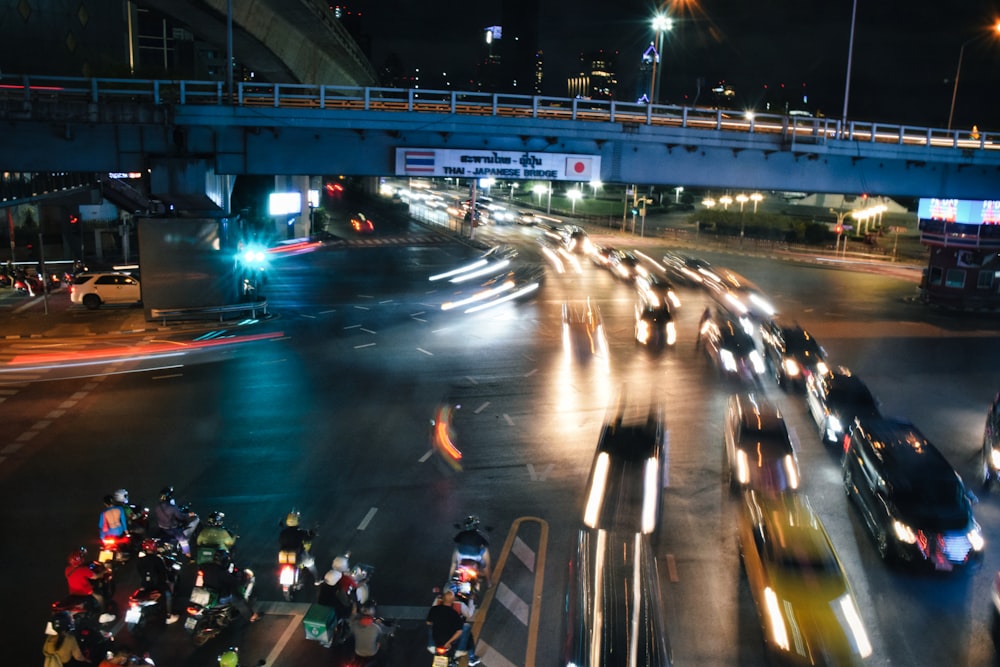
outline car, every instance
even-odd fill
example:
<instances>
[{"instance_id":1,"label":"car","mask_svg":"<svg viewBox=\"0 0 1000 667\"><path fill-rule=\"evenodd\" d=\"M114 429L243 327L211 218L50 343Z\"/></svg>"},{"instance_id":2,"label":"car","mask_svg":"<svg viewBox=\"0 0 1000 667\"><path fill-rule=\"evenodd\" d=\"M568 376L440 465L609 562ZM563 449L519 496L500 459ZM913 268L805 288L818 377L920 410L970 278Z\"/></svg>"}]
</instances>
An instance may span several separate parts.
<instances>
[{"instance_id":1,"label":"car","mask_svg":"<svg viewBox=\"0 0 1000 667\"><path fill-rule=\"evenodd\" d=\"M673 346L676 342L676 326L669 301L661 298L654 292L647 292L639 291L635 308L635 339L637 343L645 345L651 349L660 349L666 346Z\"/></svg>"},{"instance_id":2,"label":"car","mask_svg":"<svg viewBox=\"0 0 1000 667\"><path fill-rule=\"evenodd\" d=\"M883 417L870 419L857 418L844 442L842 463L843 485L875 542L880 556L887 564L921 566L940 571L950 571L959 566L976 566L982 562L985 543L981 529L972 513L972 499L960 477L936 447L909 421Z\"/></svg>"},{"instance_id":3,"label":"car","mask_svg":"<svg viewBox=\"0 0 1000 667\"><path fill-rule=\"evenodd\" d=\"M826 530L804 494L798 493L765 494L751 490L743 495L738 522L738 537L743 566L760 621L766 649L773 664L846 666L866 664L873 651L853 590Z\"/></svg>"},{"instance_id":4,"label":"car","mask_svg":"<svg viewBox=\"0 0 1000 667\"><path fill-rule=\"evenodd\" d=\"M731 490L750 489L763 492L775 493L798 490L800 483L799 469L795 452L783 417L777 408L762 395L748 392L731 395L727 402L724 426L724 444L728 465L728 477Z\"/></svg>"},{"instance_id":5,"label":"car","mask_svg":"<svg viewBox=\"0 0 1000 667\"><path fill-rule=\"evenodd\" d=\"M987 415L984 428L983 441L981 452L982 480L984 490L989 490L992 485L1000 476L1000 391L995 396Z\"/></svg>"},{"instance_id":6,"label":"car","mask_svg":"<svg viewBox=\"0 0 1000 667\"><path fill-rule=\"evenodd\" d=\"M611 269L611 257L618 252L616 249L610 246L595 245L590 255L592 262L598 267Z\"/></svg>"},{"instance_id":7,"label":"car","mask_svg":"<svg viewBox=\"0 0 1000 667\"><path fill-rule=\"evenodd\" d=\"M516 215L515 220L516 224L527 226L534 226L539 222L539 218L532 211L522 211Z\"/></svg>"},{"instance_id":8,"label":"car","mask_svg":"<svg viewBox=\"0 0 1000 667\"><path fill-rule=\"evenodd\" d=\"M564 245L568 251L578 254L587 254L592 251L593 246L586 231L581 228L573 226L569 229L566 235Z\"/></svg>"},{"instance_id":9,"label":"car","mask_svg":"<svg viewBox=\"0 0 1000 667\"><path fill-rule=\"evenodd\" d=\"M609 267L613 274L620 279L627 282L634 282L638 276L643 276L648 274L648 270L643 266L640 259L633 252L629 251L617 250L610 255L609 260Z\"/></svg>"},{"instance_id":10,"label":"car","mask_svg":"<svg viewBox=\"0 0 1000 667\"><path fill-rule=\"evenodd\" d=\"M714 365L721 376L756 383L765 371L764 361L753 339L736 320L718 308L714 313L708 308L708 317L703 316L698 332L698 344L703 350L706 356Z\"/></svg>"},{"instance_id":11,"label":"car","mask_svg":"<svg viewBox=\"0 0 1000 667\"><path fill-rule=\"evenodd\" d=\"M96 309L105 304L127 304L131 305L141 303L141 289L140 282L132 276L123 272L89 272L76 275L70 287L70 298L72 303L82 305L91 310Z\"/></svg>"},{"instance_id":12,"label":"car","mask_svg":"<svg viewBox=\"0 0 1000 667\"><path fill-rule=\"evenodd\" d=\"M372 221L364 213L358 212L351 216L350 223L353 230L360 234L370 234L374 233L374 226Z\"/></svg>"},{"instance_id":13,"label":"car","mask_svg":"<svg viewBox=\"0 0 1000 667\"><path fill-rule=\"evenodd\" d=\"M639 275L635 280L635 285L639 293L646 296L650 301L654 303L658 301L666 304L672 309L676 309L681 307L681 303L675 287L672 282L654 272L647 272L649 273Z\"/></svg>"},{"instance_id":14,"label":"car","mask_svg":"<svg viewBox=\"0 0 1000 667\"><path fill-rule=\"evenodd\" d=\"M628 535L631 539L636 534L655 536L659 526L663 473L668 432L666 427L662 406L655 402L642 409L637 405L629 405L624 388L605 418L588 481L583 523L587 528Z\"/></svg>"},{"instance_id":15,"label":"car","mask_svg":"<svg viewBox=\"0 0 1000 667\"><path fill-rule=\"evenodd\" d=\"M608 361L608 345L605 328L599 307L588 299L586 302L568 302L562 304L562 333L564 350L568 358L585 363L596 360L606 365Z\"/></svg>"},{"instance_id":16,"label":"car","mask_svg":"<svg viewBox=\"0 0 1000 667\"><path fill-rule=\"evenodd\" d=\"M795 388L804 390L808 377L814 373L825 374L828 370L825 351L808 331L797 324L788 324L775 320L769 320L761 324L760 328L764 357L768 368L773 375L779 387L784 389Z\"/></svg>"},{"instance_id":17,"label":"car","mask_svg":"<svg viewBox=\"0 0 1000 667\"><path fill-rule=\"evenodd\" d=\"M707 282L720 282L719 277L708 261L676 251L667 251L662 258L662 263L670 275L679 282L691 286L701 286Z\"/></svg>"},{"instance_id":18,"label":"car","mask_svg":"<svg viewBox=\"0 0 1000 667\"><path fill-rule=\"evenodd\" d=\"M727 268L717 268L714 273L719 277L720 281L706 280L704 284L714 295L716 300L731 304L730 309L755 320L759 323L763 323L774 318L777 312L769 297L756 285L740 274Z\"/></svg>"},{"instance_id":19,"label":"car","mask_svg":"<svg viewBox=\"0 0 1000 667\"><path fill-rule=\"evenodd\" d=\"M878 402L864 382L847 368L840 366L830 369L828 373L810 375L806 382L806 403L810 413L817 425L823 442L833 444L841 441L847 429L858 416L867 419L881 416Z\"/></svg>"}]
</instances>

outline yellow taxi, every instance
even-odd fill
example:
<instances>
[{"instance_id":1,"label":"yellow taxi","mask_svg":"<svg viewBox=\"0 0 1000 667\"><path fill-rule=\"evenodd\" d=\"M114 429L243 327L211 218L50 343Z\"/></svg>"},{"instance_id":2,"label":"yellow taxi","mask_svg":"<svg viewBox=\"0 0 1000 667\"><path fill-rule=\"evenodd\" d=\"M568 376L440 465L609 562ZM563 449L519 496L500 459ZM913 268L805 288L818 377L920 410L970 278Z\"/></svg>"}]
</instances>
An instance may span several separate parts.
<instances>
[{"instance_id":1,"label":"yellow taxi","mask_svg":"<svg viewBox=\"0 0 1000 667\"><path fill-rule=\"evenodd\" d=\"M798 493L762 494L755 491L746 491L739 519L739 542L745 570L761 622L766 647L775 663L793 665L863 665L872 653L872 647L850 585L825 529L804 495Z\"/></svg>"}]
</instances>

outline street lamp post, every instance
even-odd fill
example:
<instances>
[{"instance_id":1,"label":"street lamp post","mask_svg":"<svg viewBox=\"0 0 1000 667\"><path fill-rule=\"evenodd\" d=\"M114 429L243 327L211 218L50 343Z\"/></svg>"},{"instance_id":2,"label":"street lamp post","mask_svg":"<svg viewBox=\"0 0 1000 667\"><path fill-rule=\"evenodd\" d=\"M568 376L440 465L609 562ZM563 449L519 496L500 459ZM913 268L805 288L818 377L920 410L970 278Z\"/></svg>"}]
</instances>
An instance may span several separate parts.
<instances>
[{"instance_id":1,"label":"street lamp post","mask_svg":"<svg viewBox=\"0 0 1000 667\"><path fill-rule=\"evenodd\" d=\"M576 202L583 196L581 191L575 188L568 191L567 196L571 201L571 213L575 215L575 210Z\"/></svg>"},{"instance_id":2,"label":"street lamp post","mask_svg":"<svg viewBox=\"0 0 1000 667\"><path fill-rule=\"evenodd\" d=\"M749 201L749 197L745 194L742 193L736 196L736 200L740 206L740 241L742 242L745 235L745 228L744 207L746 202Z\"/></svg>"},{"instance_id":3,"label":"street lamp post","mask_svg":"<svg viewBox=\"0 0 1000 667\"><path fill-rule=\"evenodd\" d=\"M660 92L660 80L662 77L662 67L658 66L660 61L663 47L664 33L672 29L673 24L672 19L661 13L657 13L652 20L652 27L657 36L657 45L653 60L650 102L653 104L657 103L657 97Z\"/></svg>"},{"instance_id":4,"label":"street lamp post","mask_svg":"<svg viewBox=\"0 0 1000 667\"><path fill-rule=\"evenodd\" d=\"M846 125L847 120L849 92L852 64L857 4L857 0L853 0L853 4L850 31L845 87L842 115L842 122Z\"/></svg>"},{"instance_id":5,"label":"street lamp post","mask_svg":"<svg viewBox=\"0 0 1000 667\"><path fill-rule=\"evenodd\" d=\"M750 198L753 203L753 211L754 215L756 215L759 202L763 200L763 195L758 192L750 194Z\"/></svg>"},{"instance_id":6,"label":"street lamp post","mask_svg":"<svg viewBox=\"0 0 1000 667\"><path fill-rule=\"evenodd\" d=\"M956 74L953 85L953 91L948 120L947 129L951 130L959 80L963 61L964 51L967 45L984 36L982 35L977 35L963 42L960 48L958 62L956 70ZM994 34L1000 34L1000 20L994 25Z\"/></svg>"}]
</instances>

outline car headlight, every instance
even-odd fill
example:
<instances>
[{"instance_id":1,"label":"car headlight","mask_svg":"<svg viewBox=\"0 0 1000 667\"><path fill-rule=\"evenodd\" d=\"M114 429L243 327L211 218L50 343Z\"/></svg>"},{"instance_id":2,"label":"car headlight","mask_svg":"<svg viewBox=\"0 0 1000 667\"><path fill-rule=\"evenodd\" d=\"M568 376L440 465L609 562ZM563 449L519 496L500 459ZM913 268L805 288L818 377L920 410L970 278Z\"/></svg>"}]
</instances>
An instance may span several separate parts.
<instances>
[{"instance_id":1,"label":"car headlight","mask_svg":"<svg viewBox=\"0 0 1000 667\"><path fill-rule=\"evenodd\" d=\"M993 469L1000 469L1000 450L992 449L991 451L990 458Z\"/></svg>"},{"instance_id":2,"label":"car headlight","mask_svg":"<svg viewBox=\"0 0 1000 667\"><path fill-rule=\"evenodd\" d=\"M721 364L724 370L731 372L735 372L737 369L735 358L732 352L726 349L721 349L719 355Z\"/></svg>"},{"instance_id":3,"label":"car headlight","mask_svg":"<svg viewBox=\"0 0 1000 667\"><path fill-rule=\"evenodd\" d=\"M667 296L674 308L681 308L681 302L679 298L673 290L669 290L667 293Z\"/></svg>"},{"instance_id":4,"label":"car headlight","mask_svg":"<svg viewBox=\"0 0 1000 667\"><path fill-rule=\"evenodd\" d=\"M907 525L897 520L893 520L893 527L896 537L898 540L907 544L914 544L916 541L916 535L912 529Z\"/></svg>"},{"instance_id":5,"label":"car headlight","mask_svg":"<svg viewBox=\"0 0 1000 667\"><path fill-rule=\"evenodd\" d=\"M649 323L645 320L640 320L638 324L636 337L638 341L642 343L647 343L650 337L650 330Z\"/></svg>"},{"instance_id":6,"label":"car headlight","mask_svg":"<svg viewBox=\"0 0 1000 667\"><path fill-rule=\"evenodd\" d=\"M973 528L967 533L967 537L974 551L981 551L985 545L985 541L982 535L980 526L974 522Z\"/></svg>"},{"instance_id":7,"label":"car headlight","mask_svg":"<svg viewBox=\"0 0 1000 667\"><path fill-rule=\"evenodd\" d=\"M742 485L749 483L749 466L746 452L739 448L736 453L736 473L737 481Z\"/></svg>"},{"instance_id":8,"label":"car headlight","mask_svg":"<svg viewBox=\"0 0 1000 667\"><path fill-rule=\"evenodd\" d=\"M793 456L789 454L785 456L783 461L786 474L787 486L791 489L797 489L799 485L799 478L797 465Z\"/></svg>"},{"instance_id":9,"label":"car headlight","mask_svg":"<svg viewBox=\"0 0 1000 667\"><path fill-rule=\"evenodd\" d=\"M667 345L674 345L676 342L677 333L676 335L676 327L673 321L667 323L666 327L667 337Z\"/></svg>"},{"instance_id":10,"label":"car headlight","mask_svg":"<svg viewBox=\"0 0 1000 667\"><path fill-rule=\"evenodd\" d=\"M790 645L787 631L783 614L781 612L781 606L776 594L772 588L769 586L764 590L765 604L773 642L782 649L788 650Z\"/></svg>"},{"instance_id":11,"label":"car headlight","mask_svg":"<svg viewBox=\"0 0 1000 667\"><path fill-rule=\"evenodd\" d=\"M818 361L816 364L816 371L818 375L824 376L829 373L829 368L826 363L822 361Z\"/></svg>"},{"instance_id":12,"label":"car headlight","mask_svg":"<svg viewBox=\"0 0 1000 667\"><path fill-rule=\"evenodd\" d=\"M827 427L830 432L837 434L843 432L843 425L838 417L832 414L828 415L828 423Z\"/></svg>"},{"instance_id":13,"label":"car headlight","mask_svg":"<svg viewBox=\"0 0 1000 667\"><path fill-rule=\"evenodd\" d=\"M764 374L765 370L765 365L762 357L758 351L755 350L750 353L749 357L755 374L760 375Z\"/></svg>"},{"instance_id":14,"label":"car headlight","mask_svg":"<svg viewBox=\"0 0 1000 667\"><path fill-rule=\"evenodd\" d=\"M794 358L785 358L782 363L786 377L798 377L800 373L800 367Z\"/></svg>"}]
</instances>

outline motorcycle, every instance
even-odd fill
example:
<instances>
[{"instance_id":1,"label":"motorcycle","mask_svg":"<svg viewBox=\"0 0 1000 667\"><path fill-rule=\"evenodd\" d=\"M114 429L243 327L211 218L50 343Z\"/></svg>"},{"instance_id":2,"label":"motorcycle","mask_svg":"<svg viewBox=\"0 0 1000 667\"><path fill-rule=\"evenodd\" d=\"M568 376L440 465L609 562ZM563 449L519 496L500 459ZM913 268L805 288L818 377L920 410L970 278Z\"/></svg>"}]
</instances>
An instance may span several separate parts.
<instances>
[{"instance_id":1,"label":"motorcycle","mask_svg":"<svg viewBox=\"0 0 1000 667\"><path fill-rule=\"evenodd\" d=\"M98 556L98 561L110 569L113 566L120 566L126 563L132 555L132 536L129 532L119 537L109 536L101 539L101 547Z\"/></svg>"},{"instance_id":2,"label":"motorcycle","mask_svg":"<svg viewBox=\"0 0 1000 667\"><path fill-rule=\"evenodd\" d=\"M152 622L163 623L171 611L166 606L167 592L156 586L143 584L129 596L129 605L125 615L125 623L130 631L142 630ZM165 554L161 551L160 556L164 559L167 569L167 576L170 583L176 582L182 570L182 565L177 559Z\"/></svg>"},{"instance_id":3,"label":"motorcycle","mask_svg":"<svg viewBox=\"0 0 1000 667\"><path fill-rule=\"evenodd\" d=\"M238 617L239 613L230 596L220 597L217 591L203 587L203 574L199 571L186 611L187 615L184 624L185 630L192 634L193 643L197 646L201 646L224 630ZM240 593L246 600L251 598L255 584L255 574L249 569L242 569L243 585Z\"/></svg>"},{"instance_id":4,"label":"motorcycle","mask_svg":"<svg viewBox=\"0 0 1000 667\"><path fill-rule=\"evenodd\" d=\"M95 618L88 610L74 615L71 606L61 607L53 604L53 612L52 619L47 625L46 634L51 634L55 632L53 628L57 617L65 613L69 613L71 617L71 632L76 640L82 654L87 662L96 663L114 651L114 634Z\"/></svg>"},{"instance_id":5,"label":"motorcycle","mask_svg":"<svg viewBox=\"0 0 1000 667\"><path fill-rule=\"evenodd\" d=\"M103 563L96 561L81 566L89 569L93 572L92 583L94 590L104 601L104 609L97 609L93 597L86 595L71 595L52 603L51 608L53 616L60 612L67 612L76 626L86 619L94 618L99 625L105 625L100 623L100 616L106 613L113 615L117 614L117 606L113 599L115 588L112 570Z\"/></svg>"},{"instance_id":6,"label":"motorcycle","mask_svg":"<svg viewBox=\"0 0 1000 667\"><path fill-rule=\"evenodd\" d=\"M286 601L292 601L298 591L303 587L302 570L312 567L315 561L310 551L311 543L306 541L303 550L299 552L292 550L279 550L278 557L278 578L282 591L283 596Z\"/></svg>"},{"instance_id":7,"label":"motorcycle","mask_svg":"<svg viewBox=\"0 0 1000 667\"><path fill-rule=\"evenodd\" d=\"M33 297L41 295L42 293L50 290L50 287L43 282L39 277L25 273L20 273L14 280L14 289L23 294Z\"/></svg>"},{"instance_id":8,"label":"motorcycle","mask_svg":"<svg viewBox=\"0 0 1000 667\"><path fill-rule=\"evenodd\" d=\"M361 606L370 600L369 581L374 572L374 567L367 564L360 564L349 568L348 560L350 552L334 560L335 567L327 573L321 583L316 605L313 605L306 619L306 637L317 640L326 648L343 644L351 637L350 620L351 611L354 604Z\"/></svg>"}]
</instances>

